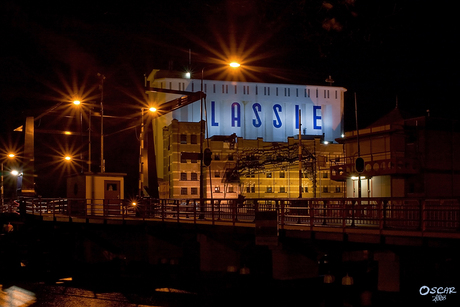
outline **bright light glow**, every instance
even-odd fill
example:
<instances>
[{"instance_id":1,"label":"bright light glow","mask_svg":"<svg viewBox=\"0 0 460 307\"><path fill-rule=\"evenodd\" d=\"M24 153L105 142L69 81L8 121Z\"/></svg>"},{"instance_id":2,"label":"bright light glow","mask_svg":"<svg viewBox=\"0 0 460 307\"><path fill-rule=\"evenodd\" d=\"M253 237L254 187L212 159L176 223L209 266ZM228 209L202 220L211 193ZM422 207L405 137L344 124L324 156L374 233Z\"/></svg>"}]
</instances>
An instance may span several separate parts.
<instances>
[{"instance_id":1,"label":"bright light glow","mask_svg":"<svg viewBox=\"0 0 460 307\"><path fill-rule=\"evenodd\" d=\"M240 64L236 62L231 62L229 65L234 68L236 68L240 67Z\"/></svg>"},{"instance_id":2,"label":"bright light glow","mask_svg":"<svg viewBox=\"0 0 460 307\"><path fill-rule=\"evenodd\" d=\"M158 110L154 107L150 107L149 110L151 112L155 112Z\"/></svg>"},{"instance_id":3,"label":"bright light glow","mask_svg":"<svg viewBox=\"0 0 460 307\"><path fill-rule=\"evenodd\" d=\"M71 132L69 131L65 131L64 134L67 135L71 135Z\"/></svg>"},{"instance_id":4,"label":"bright light glow","mask_svg":"<svg viewBox=\"0 0 460 307\"><path fill-rule=\"evenodd\" d=\"M73 103L75 105L80 105L81 103L82 102L78 100L74 100Z\"/></svg>"},{"instance_id":5,"label":"bright light glow","mask_svg":"<svg viewBox=\"0 0 460 307\"><path fill-rule=\"evenodd\" d=\"M185 78L190 79L191 75L190 72L186 72L185 74Z\"/></svg>"},{"instance_id":6,"label":"bright light glow","mask_svg":"<svg viewBox=\"0 0 460 307\"><path fill-rule=\"evenodd\" d=\"M69 156L65 156L65 158L63 158L67 161L70 161L72 158Z\"/></svg>"},{"instance_id":7,"label":"bright light glow","mask_svg":"<svg viewBox=\"0 0 460 307\"><path fill-rule=\"evenodd\" d=\"M357 180L360 178L357 176L352 176L351 179L353 180ZM361 176L360 179L362 180L367 178L365 176Z\"/></svg>"},{"instance_id":8,"label":"bright light glow","mask_svg":"<svg viewBox=\"0 0 460 307\"><path fill-rule=\"evenodd\" d=\"M330 143L328 141L324 141L325 146L326 145Z\"/></svg>"},{"instance_id":9,"label":"bright light glow","mask_svg":"<svg viewBox=\"0 0 460 307\"><path fill-rule=\"evenodd\" d=\"M11 173L12 175L17 176L19 175L19 172L16 170L12 170Z\"/></svg>"},{"instance_id":10,"label":"bright light glow","mask_svg":"<svg viewBox=\"0 0 460 307\"><path fill-rule=\"evenodd\" d=\"M136 202L132 202L132 206L136 206L138 204Z\"/></svg>"},{"instance_id":11,"label":"bright light glow","mask_svg":"<svg viewBox=\"0 0 460 307\"><path fill-rule=\"evenodd\" d=\"M345 136L345 134L341 134L341 137L344 138Z\"/></svg>"},{"instance_id":12,"label":"bright light glow","mask_svg":"<svg viewBox=\"0 0 460 307\"><path fill-rule=\"evenodd\" d=\"M15 157L15 154L11 153L7 155L9 156L7 157L11 158Z\"/></svg>"}]
</instances>

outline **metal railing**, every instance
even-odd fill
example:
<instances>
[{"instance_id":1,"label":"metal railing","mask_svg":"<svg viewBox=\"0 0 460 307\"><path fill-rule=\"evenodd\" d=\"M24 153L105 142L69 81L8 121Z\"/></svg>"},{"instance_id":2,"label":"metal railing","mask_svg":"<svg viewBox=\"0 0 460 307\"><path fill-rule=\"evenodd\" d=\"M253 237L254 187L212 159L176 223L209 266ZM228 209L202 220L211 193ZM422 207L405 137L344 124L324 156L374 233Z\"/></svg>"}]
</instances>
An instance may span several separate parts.
<instances>
[{"instance_id":1,"label":"metal railing","mask_svg":"<svg viewBox=\"0 0 460 307\"><path fill-rule=\"evenodd\" d=\"M265 199L247 198L243 200L235 199L205 199L201 205L198 199L142 199L134 206L130 201L122 200L46 198L23 198L16 202L6 201L2 208L1 213L22 213L46 216L65 216L75 218L150 220L189 223L205 222L232 225L239 223L255 223L257 212L268 211L276 211L280 230L287 226L332 227L354 227L388 229L453 232L460 232L460 202L455 199L419 199L397 198L320 198L300 199L296 198L276 199Z\"/></svg>"}]
</instances>

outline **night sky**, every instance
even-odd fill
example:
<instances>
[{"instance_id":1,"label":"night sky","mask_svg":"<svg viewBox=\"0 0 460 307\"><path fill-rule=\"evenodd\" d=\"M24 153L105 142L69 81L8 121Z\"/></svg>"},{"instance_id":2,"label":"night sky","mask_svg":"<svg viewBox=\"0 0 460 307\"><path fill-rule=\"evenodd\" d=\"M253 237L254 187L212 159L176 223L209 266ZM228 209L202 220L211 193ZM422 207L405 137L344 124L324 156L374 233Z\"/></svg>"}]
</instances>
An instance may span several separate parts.
<instances>
[{"instance_id":1,"label":"night sky","mask_svg":"<svg viewBox=\"0 0 460 307\"><path fill-rule=\"evenodd\" d=\"M424 115L429 108L431 116L456 118L456 91L459 87L457 51L454 47L459 39L457 13L452 5L429 1L300 0L292 1L268 0L122 1L61 1L57 3L3 0L0 4L1 19L0 76L1 130L3 143L8 142L11 130L21 124L25 115L36 115L60 101L68 101L77 92L85 93L87 99L97 100L99 93L97 72L105 75L104 104L105 114L115 114L128 105L138 106L143 99L142 90L144 78L153 68L182 70L189 69L199 74L204 66L208 72L235 55L249 72L239 77L248 81L326 85L325 80L330 74L335 81L334 85L347 88L345 130L355 129L354 106L354 92L357 98L360 129L394 109L397 100L400 108L414 115ZM219 76L207 75L209 79Z\"/></svg>"}]
</instances>

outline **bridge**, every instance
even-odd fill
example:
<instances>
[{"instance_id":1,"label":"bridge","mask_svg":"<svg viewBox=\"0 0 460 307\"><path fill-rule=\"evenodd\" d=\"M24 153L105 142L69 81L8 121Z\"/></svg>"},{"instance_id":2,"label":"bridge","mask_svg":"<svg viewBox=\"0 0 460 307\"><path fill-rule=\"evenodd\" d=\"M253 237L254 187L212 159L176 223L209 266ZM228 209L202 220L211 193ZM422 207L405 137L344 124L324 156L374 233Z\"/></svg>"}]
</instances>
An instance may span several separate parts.
<instances>
[{"instance_id":1,"label":"bridge","mask_svg":"<svg viewBox=\"0 0 460 307\"><path fill-rule=\"evenodd\" d=\"M253 277L278 279L308 279L321 280L331 272L339 282L345 274L353 275L356 284L369 286L378 291L409 293L411 300L421 298L418 290L421 286L441 280L447 286L456 286L455 279L460 271L451 265L450 259L457 259L460 234L460 205L458 199L386 198L318 198L300 199L296 198L274 199L204 199L202 203L197 199L142 199L135 203L130 200L51 198L20 198L17 202L7 201L2 206L2 221L9 217L14 227L32 220L28 236L35 237L46 246L54 247L53 252L59 254L58 259L72 259L77 263L83 263L75 274L85 272L91 276L104 276L109 263L142 264L142 274L148 274L150 268L162 268L165 263L180 264L180 271L184 274L197 271L214 274L229 272L250 272ZM443 275L439 276L437 267L445 267ZM370 281L368 271L374 272Z\"/></svg>"},{"instance_id":2,"label":"bridge","mask_svg":"<svg viewBox=\"0 0 460 307\"><path fill-rule=\"evenodd\" d=\"M137 202L121 200L54 198L21 198L20 203L6 202L2 208L2 212L17 212L38 217L44 221L98 224L124 225L146 223L172 223L194 225L213 225L253 229L261 237L277 236L280 231L287 236L334 240L346 240L373 243L397 243L400 238L411 238L412 244L421 245L425 239L460 239L460 204L457 199L387 198L318 198L300 199L296 198L256 199L204 199L201 205L198 199L155 199L145 198ZM407 244L403 239L401 244Z\"/></svg>"}]
</instances>

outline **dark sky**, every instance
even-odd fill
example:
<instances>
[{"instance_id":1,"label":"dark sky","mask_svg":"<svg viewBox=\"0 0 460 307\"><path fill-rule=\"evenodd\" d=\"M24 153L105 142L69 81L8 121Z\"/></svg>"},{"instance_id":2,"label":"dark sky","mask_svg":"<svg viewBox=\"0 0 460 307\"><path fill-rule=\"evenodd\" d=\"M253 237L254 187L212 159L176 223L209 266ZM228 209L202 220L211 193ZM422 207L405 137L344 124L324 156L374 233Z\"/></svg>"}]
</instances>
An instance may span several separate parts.
<instances>
[{"instance_id":1,"label":"dark sky","mask_svg":"<svg viewBox=\"0 0 460 307\"><path fill-rule=\"evenodd\" d=\"M457 46L459 28L457 14L451 4L433 1L399 0L372 1L362 0L250 0L138 1L62 1L55 3L5 0L0 3L1 20L0 77L1 130L4 140L8 138L10 131L23 121L25 115L36 115L57 102L70 99L74 93L87 93L87 99L99 100L97 72L105 75L104 106L106 114L116 113L122 106L139 104L136 99L142 100L143 77L154 68L183 70L188 69L200 73L203 66L209 72L235 54L245 66L245 78L249 81L326 85L325 80L330 74L336 85L346 87L346 130L354 129L354 92L357 98L360 129L393 109L398 99L400 109L422 116L429 108L431 116L456 117L456 91L459 87Z\"/></svg>"},{"instance_id":2,"label":"dark sky","mask_svg":"<svg viewBox=\"0 0 460 307\"><path fill-rule=\"evenodd\" d=\"M353 92L357 93L360 115L376 118L394 108L397 95L400 108L419 114L430 108L432 114L438 116L450 115L446 106L455 98L454 90L459 84L455 44L458 39L458 26L454 10L447 5L424 1L369 1L357 0L325 1L237 0L217 1L201 0L189 1L124 1L120 4L110 1L63 1L56 3L5 0L0 5L2 13L2 46L0 55L1 87L1 102L6 113L48 104L52 105L66 93L65 85L77 81L78 88L85 84L87 91L97 84L96 72L107 76L105 93L107 106L116 105L127 100L126 91L138 96L144 73L148 73L154 68L167 69L171 63L176 70L190 68L200 71L202 67L217 66L216 59L222 60L229 54L238 55L246 66L253 68L256 81L263 81L323 84L328 75L332 75L336 85L348 88L348 104L353 105Z\"/></svg>"}]
</instances>

